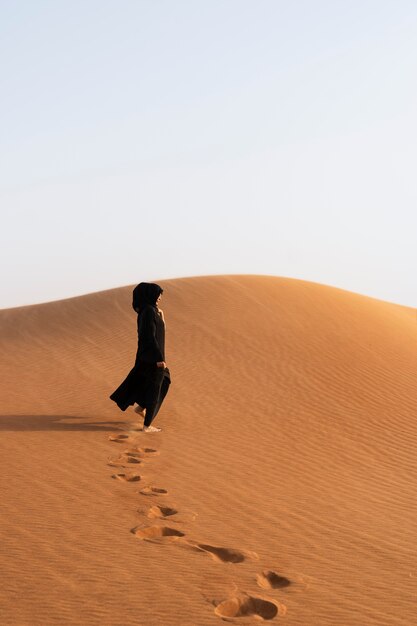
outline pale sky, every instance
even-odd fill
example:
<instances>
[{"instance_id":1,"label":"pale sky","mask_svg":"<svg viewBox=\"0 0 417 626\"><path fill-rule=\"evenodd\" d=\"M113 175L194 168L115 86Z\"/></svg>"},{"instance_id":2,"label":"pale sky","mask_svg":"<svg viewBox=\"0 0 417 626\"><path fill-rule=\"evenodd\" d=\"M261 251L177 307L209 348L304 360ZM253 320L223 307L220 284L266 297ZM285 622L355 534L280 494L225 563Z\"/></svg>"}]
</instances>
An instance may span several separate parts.
<instances>
[{"instance_id":1,"label":"pale sky","mask_svg":"<svg viewBox=\"0 0 417 626\"><path fill-rule=\"evenodd\" d=\"M314 281L417 308L417 1L399 0L0 0L1 131L0 140L0 247L1 281L0 308L49 301L144 281L209 274L266 274Z\"/></svg>"}]
</instances>

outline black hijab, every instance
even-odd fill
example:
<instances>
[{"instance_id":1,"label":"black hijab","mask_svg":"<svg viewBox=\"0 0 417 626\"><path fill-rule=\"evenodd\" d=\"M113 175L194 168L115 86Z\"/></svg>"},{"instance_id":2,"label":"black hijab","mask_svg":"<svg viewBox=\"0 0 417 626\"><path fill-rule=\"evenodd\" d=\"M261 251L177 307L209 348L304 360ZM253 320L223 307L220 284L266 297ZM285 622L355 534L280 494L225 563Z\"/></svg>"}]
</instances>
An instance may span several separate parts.
<instances>
[{"instance_id":1,"label":"black hijab","mask_svg":"<svg viewBox=\"0 0 417 626\"><path fill-rule=\"evenodd\" d=\"M156 306L156 302L159 296L163 293L163 289L157 284L153 283L143 283L138 284L133 291L133 296L132 307L139 315L145 307L149 305Z\"/></svg>"}]
</instances>

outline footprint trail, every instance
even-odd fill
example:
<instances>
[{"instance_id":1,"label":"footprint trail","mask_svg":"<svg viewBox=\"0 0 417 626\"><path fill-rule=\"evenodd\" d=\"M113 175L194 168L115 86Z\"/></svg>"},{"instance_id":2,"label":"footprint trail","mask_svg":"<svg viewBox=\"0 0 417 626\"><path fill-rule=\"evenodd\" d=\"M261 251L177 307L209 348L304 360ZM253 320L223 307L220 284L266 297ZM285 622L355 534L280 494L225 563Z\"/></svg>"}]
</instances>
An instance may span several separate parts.
<instances>
[{"instance_id":1,"label":"footprint trail","mask_svg":"<svg viewBox=\"0 0 417 626\"><path fill-rule=\"evenodd\" d=\"M175 542L180 546L210 556L212 560L222 564L237 565L241 563L260 560L256 552L207 544L186 539L184 531L165 525L154 525L148 526L140 525L131 529L131 533L139 540L157 543L170 543ZM234 595L221 601L212 601L215 607L214 614L224 621L234 621L238 619L251 618L262 621L272 620L276 617L285 615L287 610L285 605L279 602L243 592L238 593L238 586L234 583ZM125 467L129 464L140 464L160 454L156 448L137 446L138 435L120 434L109 436L109 440L115 443L123 443L131 446L118 456L108 459L108 466ZM273 570L268 569L256 574L255 580L259 587L270 592L277 590L283 590L292 584L291 580ZM136 511L141 515L160 523L172 519L173 524L180 524L184 521L175 517L178 513L177 509L171 506L165 506L157 502L144 510L140 508ZM143 496L156 498L168 495L168 491L164 488L148 484L136 492ZM142 478L139 474L132 472L112 474L112 478L125 482L139 482ZM192 521L196 518L197 514L193 514Z\"/></svg>"}]
</instances>

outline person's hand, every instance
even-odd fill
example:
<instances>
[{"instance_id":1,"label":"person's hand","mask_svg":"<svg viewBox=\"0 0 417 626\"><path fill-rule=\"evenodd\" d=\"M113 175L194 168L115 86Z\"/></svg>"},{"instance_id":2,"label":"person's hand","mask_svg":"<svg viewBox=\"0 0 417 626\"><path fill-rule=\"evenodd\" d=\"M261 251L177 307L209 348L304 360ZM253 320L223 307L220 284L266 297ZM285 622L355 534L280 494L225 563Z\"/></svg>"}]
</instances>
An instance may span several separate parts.
<instances>
[{"instance_id":1,"label":"person's hand","mask_svg":"<svg viewBox=\"0 0 417 626\"><path fill-rule=\"evenodd\" d=\"M163 360L162 362L157 362L157 367L159 368L163 368L165 369L166 368L166 364Z\"/></svg>"}]
</instances>

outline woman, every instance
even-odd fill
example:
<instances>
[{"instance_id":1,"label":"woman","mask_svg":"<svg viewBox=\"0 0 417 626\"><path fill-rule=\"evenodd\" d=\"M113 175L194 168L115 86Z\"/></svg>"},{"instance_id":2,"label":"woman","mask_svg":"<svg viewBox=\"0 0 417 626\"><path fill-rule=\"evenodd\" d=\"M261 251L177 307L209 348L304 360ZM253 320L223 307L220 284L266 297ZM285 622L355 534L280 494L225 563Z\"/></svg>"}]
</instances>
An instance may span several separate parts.
<instances>
[{"instance_id":1,"label":"woman","mask_svg":"<svg viewBox=\"0 0 417 626\"><path fill-rule=\"evenodd\" d=\"M143 432L160 432L161 429L151 425L158 412L167 393L171 381L170 374L165 362L165 324L163 312L159 308L159 304L163 291L159 285L152 283L141 283L134 289L132 306L137 313L138 343L135 365L126 378L110 397L123 412L128 406L138 403L135 412L145 416Z\"/></svg>"}]
</instances>

